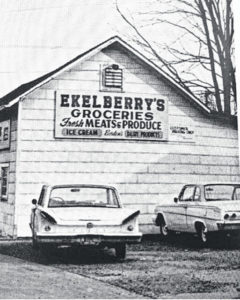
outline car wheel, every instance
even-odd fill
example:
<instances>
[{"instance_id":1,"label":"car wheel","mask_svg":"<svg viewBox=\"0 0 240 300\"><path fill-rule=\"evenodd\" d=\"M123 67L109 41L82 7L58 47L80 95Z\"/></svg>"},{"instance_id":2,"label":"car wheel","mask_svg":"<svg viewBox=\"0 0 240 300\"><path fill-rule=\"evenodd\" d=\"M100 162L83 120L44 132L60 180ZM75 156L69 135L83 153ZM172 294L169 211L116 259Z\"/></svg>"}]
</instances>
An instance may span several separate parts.
<instances>
[{"instance_id":1,"label":"car wheel","mask_svg":"<svg viewBox=\"0 0 240 300\"><path fill-rule=\"evenodd\" d=\"M200 242L202 246L207 245L208 241L207 229L204 225L200 225L202 226L199 226L197 233L199 239L199 243Z\"/></svg>"},{"instance_id":2,"label":"car wheel","mask_svg":"<svg viewBox=\"0 0 240 300\"><path fill-rule=\"evenodd\" d=\"M119 259L125 259L126 255L126 245L127 244L123 243L118 245L115 247L116 258Z\"/></svg>"},{"instance_id":3,"label":"car wheel","mask_svg":"<svg viewBox=\"0 0 240 300\"><path fill-rule=\"evenodd\" d=\"M159 226L160 228L160 238L162 239L166 239L169 235L168 229L166 224L162 222L162 224L161 222Z\"/></svg>"}]
</instances>

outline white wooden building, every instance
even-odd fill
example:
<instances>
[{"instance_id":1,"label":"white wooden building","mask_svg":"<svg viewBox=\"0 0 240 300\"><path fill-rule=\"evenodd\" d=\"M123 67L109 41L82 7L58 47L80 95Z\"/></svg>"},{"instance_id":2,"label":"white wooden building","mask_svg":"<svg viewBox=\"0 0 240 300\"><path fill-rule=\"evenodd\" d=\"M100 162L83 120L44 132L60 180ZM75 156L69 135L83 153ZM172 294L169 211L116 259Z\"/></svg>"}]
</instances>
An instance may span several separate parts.
<instances>
[{"instance_id":1,"label":"white wooden building","mask_svg":"<svg viewBox=\"0 0 240 300\"><path fill-rule=\"evenodd\" d=\"M113 185L118 188L124 204L141 210L140 227L143 233L152 233L157 231L152 224L152 215L155 205L164 201L172 201L184 183L192 183L202 181L239 181L238 141L236 119L232 118L224 119L213 114L198 100L175 83L153 63L118 37L113 37L55 70L31 82L24 84L0 99L0 163L1 187L0 210L0 235L16 238L30 236L29 219L32 205L31 200L38 197L42 184L81 183L100 183Z\"/></svg>"}]
</instances>

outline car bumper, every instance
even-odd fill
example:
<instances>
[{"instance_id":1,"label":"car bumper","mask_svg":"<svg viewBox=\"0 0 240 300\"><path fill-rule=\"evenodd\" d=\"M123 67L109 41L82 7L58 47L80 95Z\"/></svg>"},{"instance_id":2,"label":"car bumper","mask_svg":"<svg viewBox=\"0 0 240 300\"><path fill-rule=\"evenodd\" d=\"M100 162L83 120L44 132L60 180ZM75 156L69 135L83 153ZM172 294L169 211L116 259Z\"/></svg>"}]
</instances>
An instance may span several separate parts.
<instances>
[{"instance_id":1,"label":"car bumper","mask_svg":"<svg viewBox=\"0 0 240 300\"><path fill-rule=\"evenodd\" d=\"M217 222L218 230L221 231L235 231L240 230L240 222L233 222L235 223L231 222L232 223L228 222L230 223L222 222Z\"/></svg>"},{"instance_id":2,"label":"car bumper","mask_svg":"<svg viewBox=\"0 0 240 300\"><path fill-rule=\"evenodd\" d=\"M37 235L36 240L39 243L43 244L47 243L52 244L63 245L76 244L85 246L91 245L95 246L100 245L104 245L120 243L125 243L129 244L140 243L141 241L142 235L143 234L140 233L133 235L88 235L90 234L83 235L61 236L59 236Z\"/></svg>"}]
</instances>

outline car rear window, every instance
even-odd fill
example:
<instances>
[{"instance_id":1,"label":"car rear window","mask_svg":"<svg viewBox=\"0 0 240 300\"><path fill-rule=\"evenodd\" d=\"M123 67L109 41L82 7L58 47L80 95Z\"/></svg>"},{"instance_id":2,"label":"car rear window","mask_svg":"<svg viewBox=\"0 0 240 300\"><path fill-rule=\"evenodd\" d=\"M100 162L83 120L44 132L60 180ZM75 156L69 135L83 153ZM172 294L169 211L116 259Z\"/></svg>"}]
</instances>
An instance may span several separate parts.
<instances>
[{"instance_id":1,"label":"car rear window","mask_svg":"<svg viewBox=\"0 0 240 300\"><path fill-rule=\"evenodd\" d=\"M50 195L48 207L75 207L79 206L90 207L90 206L97 207L119 207L118 199L114 189L109 188L89 187L57 187L53 188Z\"/></svg>"},{"instance_id":2,"label":"car rear window","mask_svg":"<svg viewBox=\"0 0 240 300\"><path fill-rule=\"evenodd\" d=\"M227 184L221 184L223 185L217 184L219 185L205 185L204 189L205 193L205 199L208 201L219 201L236 200L240 200L240 186L233 185Z\"/></svg>"}]
</instances>

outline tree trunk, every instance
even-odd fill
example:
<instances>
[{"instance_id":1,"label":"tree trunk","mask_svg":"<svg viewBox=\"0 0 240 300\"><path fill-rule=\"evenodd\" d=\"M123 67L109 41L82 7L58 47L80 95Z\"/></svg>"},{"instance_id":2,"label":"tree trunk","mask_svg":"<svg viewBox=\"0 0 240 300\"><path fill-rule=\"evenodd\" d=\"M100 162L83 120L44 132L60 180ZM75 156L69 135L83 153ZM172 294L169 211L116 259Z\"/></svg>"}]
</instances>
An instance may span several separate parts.
<instances>
[{"instance_id":1,"label":"tree trunk","mask_svg":"<svg viewBox=\"0 0 240 300\"><path fill-rule=\"evenodd\" d=\"M217 108L219 113L221 113L223 112L221 100L219 87L216 75L215 65L215 61L214 56L213 49L208 26L206 14L204 6L202 2L202 0L200 0L196 1L197 6L198 5L201 15L204 28L206 36L207 41L207 45L210 59L211 71L211 73L215 89L215 95Z\"/></svg>"}]
</instances>

